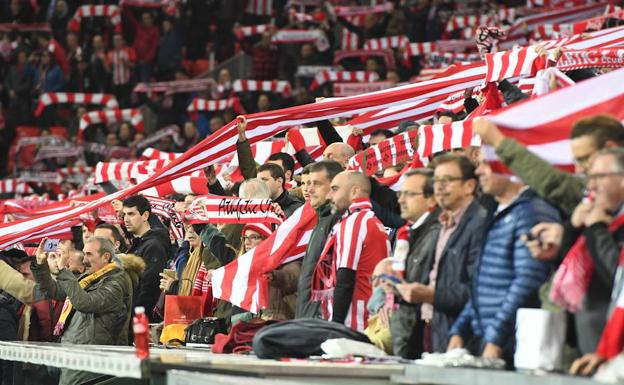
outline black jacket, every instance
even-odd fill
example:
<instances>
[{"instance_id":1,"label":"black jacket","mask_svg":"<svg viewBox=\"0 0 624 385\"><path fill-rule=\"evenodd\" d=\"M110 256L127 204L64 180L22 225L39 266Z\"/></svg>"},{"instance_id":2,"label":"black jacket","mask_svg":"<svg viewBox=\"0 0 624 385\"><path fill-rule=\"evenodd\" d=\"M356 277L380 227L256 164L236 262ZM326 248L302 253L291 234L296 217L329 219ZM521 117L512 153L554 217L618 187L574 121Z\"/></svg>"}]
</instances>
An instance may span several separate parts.
<instances>
[{"instance_id":1,"label":"black jacket","mask_svg":"<svg viewBox=\"0 0 624 385\"><path fill-rule=\"evenodd\" d=\"M152 320L152 312L160 295L160 290L159 285L160 279L159 275L166 267L170 249L170 240L168 230L161 228L152 228L140 238L138 237L132 239L132 244L128 253L138 255L145 261L146 265L145 269L141 277L138 288L134 293L133 308L137 306L143 306L149 319Z\"/></svg>"},{"instance_id":2,"label":"black jacket","mask_svg":"<svg viewBox=\"0 0 624 385\"><path fill-rule=\"evenodd\" d=\"M3 290L0 290L0 341L13 341L18 340L18 332L19 318L18 311L22 304L17 300Z\"/></svg>"},{"instance_id":3,"label":"black jacket","mask_svg":"<svg viewBox=\"0 0 624 385\"><path fill-rule=\"evenodd\" d=\"M291 216L299 207L303 205L303 202L292 196L285 189L282 194L276 199L274 201L279 204L284 213L287 218Z\"/></svg>"},{"instance_id":4,"label":"black jacket","mask_svg":"<svg viewBox=\"0 0 624 385\"><path fill-rule=\"evenodd\" d=\"M420 321L420 306L399 301L399 307L392 316L390 325L393 350L393 354L406 358L412 359L419 358L422 352L422 329ZM408 282L420 282L426 262L430 250L435 248L437 237L439 231L438 220L438 212L436 211L428 216L424 223L417 228L410 231L410 251L406 260L404 281Z\"/></svg>"},{"instance_id":5,"label":"black jacket","mask_svg":"<svg viewBox=\"0 0 624 385\"><path fill-rule=\"evenodd\" d=\"M582 353L593 353L596 349L607 320L607 316L615 274L618 264L618 259L624 243L624 226L617 229L614 233L609 233L607 223L597 223L584 229L583 234L586 240L586 245L593 262L594 270L584 301L584 308L575 314L575 320L579 347Z\"/></svg>"},{"instance_id":6,"label":"black jacket","mask_svg":"<svg viewBox=\"0 0 624 385\"><path fill-rule=\"evenodd\" d=\"M311 235L305 255L303 259L299 279L297 290L297 304L295 318L321 318L320 303L311 301L311 293L312 277L322 251L328 236L333 226L340 219L341 215L331 213L331 206L327 203L317 210L318 216L318 221Z\"/></svg>"},{"instance_id":7,"label":"black jacket","mask_svg":"<svg viewBox=\"0 0 624 385\"><path fill-rule=\"evenodd\" d=\"M483 238L487 217L487 212L476 199L468 207L456 229L451 235L441 256L438 267L434 299L434 313L432 321L432 336L434 352L445 352L447 347L449 338L448 332L456 318L463 309L471 294L472 281L475 266L481 252ZM430 251L426 267L421 278L424 284L429 284L429 276L435 257L435 248Z\"/></svg>"},{"instance_id":8,"label":"black jacket","mask_svg":"<svg viewBox=\"0 0 624 385\"><path fill-rule=\"evenodd\" d=\"M371 185L371 194L370 198L373 203L373 210L375 214L380 220L384 226L391 228L398 228L404 225L405 221L400 216L400 208L396 194L391 188L378 182L374 177L369 177Z\"/></svg>"}]
</instances>

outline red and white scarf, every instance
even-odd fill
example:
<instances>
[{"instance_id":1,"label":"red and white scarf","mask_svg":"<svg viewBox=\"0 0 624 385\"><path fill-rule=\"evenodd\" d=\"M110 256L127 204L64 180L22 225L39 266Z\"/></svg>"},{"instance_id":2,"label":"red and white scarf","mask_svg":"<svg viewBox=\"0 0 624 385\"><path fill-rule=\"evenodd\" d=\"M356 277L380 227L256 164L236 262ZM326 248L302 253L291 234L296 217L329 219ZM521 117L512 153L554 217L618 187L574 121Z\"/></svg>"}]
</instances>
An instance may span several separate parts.
<instances>
[{"instance_id":1,"label":"red and white scarf","mask_svg":"<svg viewBox=\"0 0 624 385\"><path fill-rule=\"evenodd\" d=\"M232 87L234 92L238 93L245 92L265 92L280 93L286 96L290 95L291 91L291 84L287 81L271 80L273 81L265 80L252 80L238 79L233 82Z\"/></svg>"},{"instance_id":2,"label":"red and white scarf","mask_svg":"<svg viewBox=\"0 0 624 385\"><path fill-rule=\"evenodd\" d=\"M359 46L360 42L359 36L355 33L344 27L342 27L341 30L342 37L340 46L342 50L357 50ZM344 16L349 22L356 26L362 27L364 25L366 16L365 14L355 14L357 15Z\"/></svg>"},{"instance_id":3,"label":"red and white scarf","mask_svg":"<svg viewBox=\"0 0 624 385\"><path fill-rule=\"evenodd\" d=\"M268 282L262 278L263 274L269 273L284 264L294 261L303 257L309 241L311 233L317 222L317 216L315 211L309 204L305 204L284 221L271 236L254 248L227 265L213 271L212 277L214 297L222 299L253 313L257 313L268 306Z\"/></svg>"},{"instance_id":4,"label":"red and white scarf","mask_svg":"<svg viewBox=\"0 0 624 385\"><path fill-rule=\"evenodd\" d=\"M476 27L482 25L487 25L493 23L494 21L492 16L486 14L484 15L473 15L457 16L455 15L451 16L447 23L445 28L445 32L449 33L454 31L458 29L464 29L470 27Z\"/></svg>"},{"instance_id":5,"label":"red and white scarf","mask_svg":"<svg viewBox=\"0 0 624 385\"><path fill-rule=\"evenodd\" d=\"M164 82L159 82L141 83L137 84L133 91L137 93L165 93L165 95L170 95L180 93L200 92L208 90L216 86L216 82L210 78L200 79L180 80Z\"/></svg>"},{"instance_id":6,"label":"red and white scarf","mask_svg":"<svg viewBox=\"0 0 624 385\"><path fill-rule=\"evenodd\" d=\"M151 147L147 148L142 152L141 157L142 160L151 160L162 159L172 161L178 158L183 155L180 153L174 153L161 151Z\"/></svg>"},{"instance_id":7,"label":"red and white scarf","mask_svg":"<svg viewBox=\"0 0 624 385\"><path fill-rule=\"evenodd\" d=\"M375 235L370 232L371 227L381 227L380 223L372 211L372 205L369 199L359 198L352 202L340 221L334 226L325 244L320 256L312 277L311 297L312 301L320 301L324 320L331 320L333 316L333 300L338 268L347 268L356 271L363 253L365 253L364 246L365 239ZM345 321L351 328L363 330L366 326L366 316L362 314L362 319L356 319L348 316ZM381 258L387 257L389 253L389 244L386 234L387 251ZM352 312L355 310L352 305ZM382 240L374 239L381 242Z\"/></svg>"},{"instance_id":8,"label":"red and white scarf","mask_svg":"<svg viewBox=\"0 0 624 385\"><path fill-rule=\"evenodd\" d=\"M507 32L507 38L499 43L499 46L504 49L510 48L517 44L525 44L527 41L526 37L527 32L531 32L538 28L539 25L558 23L567 23L582 20L599 15L604 12L607 7L607 3L598 3L594 4L582 5L576 7L568 8L549 9L549 10L517 19Z\"/></svg>"},{"instance_id":9,"label":"red and white scarf","mask_svg":"<svg viewBox=\"0 0 624 385\"><path fill-rule=\"evenodd\" d=\"M209 193L207 185L208 183L207 179L203 176L194 176L186 175L160 184L152 187L141 190L140 193L147 196L162 197L166 197L175 194L187 194L204 195Z\"/></svg>"},{"instance_id":10,"label":"red and white scarf","mask_svg":"<svg viewBox=\"0 0 624 385\"><path fill-rule=\"evenodd\" d=\"M418 130L412 130L389 138L357 154L349 159L349 164L348 168L352 170L361 170L368 175L373 175L384 170L384 169L398 165L412 159L416 152L416 143L418 136Z\"/></svg>"},{"instance_id":11,"label":"red and white scarf","mask_svg":"<svg viewBox=\"0 0 624 385\"><path fill-rule=\"evenodd\" d=\"M570 147L570 134L571 128L575 122L584 117L604 113L612 115L620 120L624 120L624 111L620 108L624 100L624 92L619 85L624 79L624 68L549 93L538 98L513 105L509 108L489 116L488 119L498 125L504 135L516 139L523 144L531 151L556 167L573 172L574 168L574 163ZM492 148L488 146L484 146L483 150L493 169L497 172L509 174L509 170L499 162Z\"/></svg>"},{"instance_id":12,"label":"red and white scarf","mask_svg":"<svg viewBox=\"0 0 624 385\"><path fill-rule=\"evenodd\" d=\"M567 71L584 68L619 67L624 66L624 49L607 48L607 49L564 51L556 64L557 68L563 71Z\"/></svg>"},{"instance_id":13,"label":"red and white scarf","mask_svg":"<svg viewBox=\"0 0 624 385\"><path fill-rule=\"evenodd\" d=\"M143 116L141 112L138 108L131 108L129 109L115 109L107 110L91 111L83 115L80 121L80 125L79 126L81 131L85 130L89 125L102 123L106 124L115 123L120 123L126 121L131 123L138 132L144 132L144 127Z\"/></svg>"},{"instance_id":14,"label":"red and white scarf","mask_svg":"<svg viewBox=\"0 0 624 385\"><path fill-rule=\"evenodd\" d=\"M467 147L470 146L481 146L480 138L472 136L472 128L471 121L464 120L445 124L424 125L418 128L418 147L417 151L419 156L423 158L429 157L438 152Z\"/></svg>"},{"instance_id":15,"label":"red and white scarf","mask_svg":"<svg viewBox=\"0 0 624 385\"><path fill-rule=\"evenodd\" d=\"M363 49L368 50L375 50L397 48L401 48L409 43L409 39L405 36L390 36L384 37L371 39L367 40L364 44Z\"/></svg>"},{"instance_id":16,"label":"red and white scarf","mask_svg":"<svg viewBox=\"0 0 624 385\"><path fill-rule=\"evenodd\" d=\"M310 86L310 90L313 91L327 82L373 82L378 80L379 78L378 74L373 72L359 71L333 71L323 71L316 75L314 80Z\"/></svg>"},{"instance_id":17,"label":"red and white scarf","mask_svg":"<svg viewBox=\"0 0 624 385\"><path fill-rule=\"evenodd\" d=\"M356 58L360 59L363 57L378 57L384 61L388 69L396 68L396 63L394 55L391 50L369 50L357 49L357 44L354 49L336 51L334 55L334 64L339 65L341 61L347 59L352 58Z\"/></svg>"},{"instance_id":18,"label":"red and white scarf","mask_svg":"<svg viewBox=\"0 0 624 385\"><path fill-rule=\"evenodd\" d=\"M443 73L446 69L447 68L423 68L418 75L412 77L410 80L411 83L416 83L425 81L430 80L439 75Z\"/></svg>"},{"instance_id":19,"label":"red and white scarf","mask_svg":"<svg viewBox=\"0 0 624 385\"><path fill-rule=\"evenodd\" d=\"M114 26L115 32L117 33L121 32L121 13L119 8L114 5L83 5L78 8L69 24L69 29L77 34L80 30L81 22L84 17L106 17Z\"/></svg>"},{"instance_id":20,"label":"red and white scarf","mask_svg":"<svg viewBox=\"0 0 624 385\"><path fill-rule=\"evenodd\" d=\"M239 40L241 40L246 37L249 37L262 34L265 32L270 30L273 24L261 24L259 25L241 26L235 29L235 34Z\"/></svg>"},{"instance_id":21,"label":"red and white scarf","mask_svg":"<svg viewBox=\"0 0 624 385\"><path fill-rule=\"evenodd\" d=\"M443 103L436 109L436 112L452 112L457 114L465 109L464 103L465 101L465 96L463 91L461 91L452 95L445 99ZM472 97L475 98L480 94L480 90L476 87L472 92Z\"/></svg>"},{"instance_id":22,"label":"red and white scarf","mask_svg":"<svg viewBox=\"0 0 624 385\"><path fill-rule=\"evenodd\" d=\"M164 159L154 159L156 160L142 161L110 162L98 162L95 169L94 183L100 183L110 181L114 181L135 180L141 176L149 176L154 174L157 170L161 169L170 162Z\"/></svg>"},{"instance_id":23,"label":"red and white scarf","mask_svg":"<svg viewBox=\"0 0 624 385\"><path fill-rule=\"evenodd\" d=\"M247 199L232 197L225 197L213 195L195 197L189 209L189 216L187 219L192 223L211 223L215 224L248 223L274 223L281 224L283 220L277 213L274 202L270 199Z\"/></svg>"},{"instance_id":24,"label":"red and white scarf","mask_svg":"<svg viewBox=\"0 0 624 385\"><path fill-rule=\"evenodd\" d=\"M531 32L531 38L535 40L540 40L572 35L573 33L573 25L568 23L564 24L545 24L537 26L535 30Z\"/></svg>"},{"instance_id":25,"label":"red and white scarf","mask_svg":"<svg viewBox=\"0 0 624 385\"><path fill-rule=\"evenodd\" d=\"M247 5L244 11L250 15L265 16L271 16L273 13L273 0L246 0Z\"/></svg>"},{"instance_id":26,"label":"red and white scarf","mask_svg":"<svg viewBox=\"0 0 624 385\"><path fill-rule=\"evenodd\" d=\"M456 62L474 62L482 60L481 56L477 53L460 53L446 52L444 53L435 51L437 52L432 52L429 56L429 62L432 67L437 67L441 66L446 67Z\"/></svg>"},{"instance_id":27,"label":"red and white scarf","mask_svg":"<svg viewBox=\"0 0 624 385\"><path fill-rule=\"evenodd\" d=\"M190 112L195 111L223 111L227 109L234 109L235 112L240 112L241 108L239 98L233 97L228 99L212 100L203 99L199 98L194 98L186 110Z\"/></svg>"},{"instance_id":28,"label":"red and white scarf","mask_svg":"<svg viewBox=\"0 0 624 385\"><path fill-rule=\"evenodd\" d=\"M575 313L583 308L583 301L588 288L591 282L594 269L594 265L589 250L587 249L585 236L581 236L575 243L569 251L555 274L550 294L550 299L555 303L566 308L569 311ZM611 234L624 225L624 214L613 220L607 228Z\"/></svg>"},{"instance_id":29,"label":"red and white scarf","mask_svg":"<svg viewBox=\"0 0 624 385\"><path fill-rule=\"evenodd\" d=\"M385 81L379 81L375 82L355 83L333 83L333 95L336 97L352 96L367 93L379 91L387 89L393 87L392 83Z\"/></svg>"},{"instance_id":30,"label":"red and white scarf","mask_svg":"<svg viewBox=\"0 0 624 385\"><path fill-rule=\"evenodd\" d=\"M90 93L66 93L62 92L60 93L44 93L40 95L38 105L35 111L35 115L36 117L40 116L44 108L51 105L56 104L68 103L71 104L89 104L102 105L112 109L119 107L116 99L113 94Z\"/></svg>"},{"instance_id":31,"label":"red and white scarf","mask_svg":"<svg viewBox=\"0 0 624 385\"><path fill-rule=\"evenodd\" d=\"M57 172L62 178L65 178L69 176L76 175L82 175L87 176L94 172L95 168L94 167L84 166L76 166L72 167L69 167L58 169Z\"/></svg>"},{"instance_id":32,"label":"red and white scarf","mask_svg":"<svg viewBox=\"0 0 624 385\"><path fill-rule=\"evenodd\" d=\"M27 184L18 179L12 178L14 179L6 179L0 180L0 194L20 194L20 195L33 193L34 192L31 187Z\"/></svg>"},{"instance_id":33,"label":"red and white scarf","mask_svg":"<svg viewBox=\"0 0 624 385\"><path fill-rule=\"evenodd\" d=\"M402 278L406 268L406 261L409 253L410 247L409 242L410 234L410 230L411 224L408 223L398 229L396 234L395 241L394 251L392 257L392 270L395 272L400 274Z\"/></svg>"},{"instance_id":34,"label":"red and white scarf","mask_svg":"<svg viewBox=\"0 0 624 385\"><path fill-rule=\"evenodd\" d=\"M599 356L605 359L611 359L620 354L624 349L624 285L619 289L619 293L616 292L613 298L615 305L603 332L599 343L596 352ZM620 280L624 279L622 274L624 274L624 252L620 257L619 265L616 276Z\"/></svg>"},{"instance_id":35,"label":"red and white scarf","mask_svg":"<svg viewBox=\"0 0 624 385\"><path fill-rule=\"evenodd\" d=\"M166 219L169 223L168 231L172 235L174 239L179 240L184 239L184 221L181 215L175 208L175 201L151 196L146 196L146 197L150 203L152 213L162 218Z\"/></svg>"},{"instance_id":36,"label":"red and white scarf","mask_svg":"<svg viewBox=\"0 0 624 385\"><path fill-rule=\"evenodd\" d=\"M487 68L487 72L485 82L491 82L514 77L535 75L538 69L535 65L538 57L534 46L512 50L486 54L485 59Z\"/></svg>"},{"instance_id":37,"label":"red and white scarf","mask_svg":"<svg viewBox=\"0 0 624 385\"><path fill-rule=\"evenodd\" d=\"M386 12L391 9L392 5L388 3L384 3L379 5L367 6L339 6L335 7L335 11L336 15L341 17L356 16L364 16L369 14L382 13Z\"/></svg>"},{"instance_id":38,"label":"red and white scarf","mask_svg":"<svg viewBox=\"0 0 624 385\"><path fill-rule=\"evenodd\" d=\"M315 44L317 50L322 52L327 50L330 46L325 34L321 29L313 30L296 30L280 30L272 36L272 42L278 44L286 44L310 42Z\"/></svg>"},{"instance_id":39,"label":"red and white scarf","mask_svg":"<svg viewBox=\"0 0 624 385\"><path fill-rule=\"evenodd\" d=\"M471 51L475 49L473 40L439 40L434 42L408 43L405 46L403 53L403 59L408 62L412 56L421 56L434 53L435 52L443 52L448 53L452 52L460 54L467 51Z\"/></svg>"}]
</instances>

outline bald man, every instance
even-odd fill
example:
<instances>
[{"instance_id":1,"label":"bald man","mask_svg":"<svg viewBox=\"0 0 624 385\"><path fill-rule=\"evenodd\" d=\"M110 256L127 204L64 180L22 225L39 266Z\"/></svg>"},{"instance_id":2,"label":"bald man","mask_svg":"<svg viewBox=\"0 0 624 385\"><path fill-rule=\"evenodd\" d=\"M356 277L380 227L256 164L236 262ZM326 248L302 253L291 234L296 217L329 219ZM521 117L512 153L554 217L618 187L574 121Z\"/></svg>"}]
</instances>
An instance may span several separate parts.
<instances>
[{"instance_id":1,"label":"bald man","mask_svg":"<svg viewBox=\"0 0 624 385\"><path fill-rule=\"evenodd\" d=\"M373 209L376 215L387 228L398 228L406 224L400 217L400 210L396 195L389 187L381 184L374 178L363 175L363 178L368 178L368 193L367 198L371 199L373 205ZM328 145L323 153L324 159L330 159L339 162L345 169L348 168L349 159L355 155L355 152L351 146L345 143L340 142L336 142ZM346 209L346 206L341 209Z\"/></svg>"},{"instance_id":2,"label":"bald man","mask_svg":"<svg viewBox=\"0 0 624 385\"><path fill-rule=\"evenodd\" d=\"M335 142L327 146L323 154L323 158L326 160L333 160L339 162L345 170L348 166L349 159L355 155L354 149L348 144L341 142Z\"/></svg>"},{"instance_id":3,"label":"bald man","mask_svg":"<svg viewBox=\"0 0 624 385\"><path fill-rule=\"evenodd\" d=\"M312 298L321 302L323 318L344 324L352 329L363 332L367 325L368 316L367 304L372 292L370 278L376 265L383 259L389 257L390 246L388 236L380 221L373 212L370 197L371 186L367 175L354 171L346 171L339 174L332 180L327 197L331 204L332 213L342 214L340 221L335 225L325 244L312 280Z\"/></svg>"},{"instance_id":4,"label":"bald man","mask_svg":"<svg viewBox=\"0 0 624 385\"><path fill-rule=\"evenodd\" d=\"M361 172L351 171L346 171L337 175L333 180L330 186L330 191L328 197L331 204L333 214L340 214L346 211L347 209L355 199L364 199L369 200L371 191L371 185L368 177Z\"/></svg>"}]
</instances>

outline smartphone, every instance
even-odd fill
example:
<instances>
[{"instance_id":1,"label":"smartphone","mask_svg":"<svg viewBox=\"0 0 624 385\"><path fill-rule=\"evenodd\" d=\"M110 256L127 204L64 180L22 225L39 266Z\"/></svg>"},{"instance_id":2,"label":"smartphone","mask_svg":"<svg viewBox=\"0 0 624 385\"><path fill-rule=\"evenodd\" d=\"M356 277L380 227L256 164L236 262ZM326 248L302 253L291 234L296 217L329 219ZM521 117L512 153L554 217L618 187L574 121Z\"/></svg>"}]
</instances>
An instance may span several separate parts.
<instances>
[{"instance_id":1,"label":"smartphone","mask_svg":"<svg viewBox=\"0 0 624 385\"><path fill-rule=\"evenodd\" d=\"M538 241L538 244L541 248L542 244L541 233L536 236L534 235L530 232L529 232L525 234L525 236L527 241Z\"/></svg>"},{"instance_id":2,"label":"smartphone","mask_svg":"<svg viewBox=\"0 0 624 385\"><path fill-rule=\"evenodd\" d=\"M44 251L47 252L54 252L57 250L60 240L58 239L47 239L44 244Z\"/></svg>"},{"instance_id":3,"label":"smartphone","mask_svg":"<svg viewBox=\"0 0 624 385\"><path fill-rule=\"evenodd\" d=\"M164 275L170 278L176 278L176 271L172 269L164 269L163 272Z\"/></svg>"}]
</instances>

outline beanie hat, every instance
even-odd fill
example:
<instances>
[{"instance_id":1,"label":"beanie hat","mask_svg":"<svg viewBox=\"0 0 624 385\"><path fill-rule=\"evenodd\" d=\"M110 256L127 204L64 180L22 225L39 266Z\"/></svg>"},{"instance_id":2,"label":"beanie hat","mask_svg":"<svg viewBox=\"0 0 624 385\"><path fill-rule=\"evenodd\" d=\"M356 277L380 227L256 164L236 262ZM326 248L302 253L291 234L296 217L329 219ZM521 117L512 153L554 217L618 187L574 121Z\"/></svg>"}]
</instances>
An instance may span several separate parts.
<instances>
[{"instance_id":1,"label":"beanie hat","mask_svg":"<svg viewBox=\"0 0 624 385\"><path fill-rule=\"evenodd\" d=\"M273 233L273 230L270 225L262 223L249 223L244 226L242 230L242 234L244 234L246 230L251 230L256 232L261 235L267 238Z\"/></svg>"}]
</instances>

